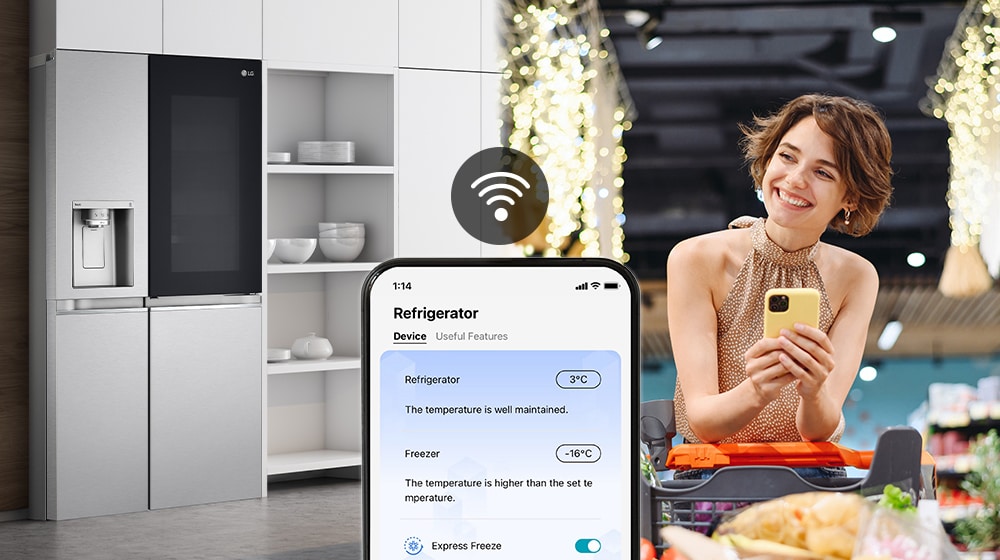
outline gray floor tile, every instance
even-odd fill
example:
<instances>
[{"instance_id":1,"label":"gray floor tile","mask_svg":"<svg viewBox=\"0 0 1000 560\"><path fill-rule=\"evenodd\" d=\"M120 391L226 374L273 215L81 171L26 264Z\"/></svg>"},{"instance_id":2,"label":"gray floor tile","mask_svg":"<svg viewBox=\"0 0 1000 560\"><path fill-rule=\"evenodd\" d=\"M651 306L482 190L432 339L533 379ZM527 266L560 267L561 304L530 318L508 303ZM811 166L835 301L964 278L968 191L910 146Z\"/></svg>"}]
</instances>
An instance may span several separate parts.
<instances>
[{"instance_id":1,"label":"gray floor tile","mask_svg":"<svg viewBox=\"0 0 1000 560\"><path fill-rule=\"evenodd\" d=\"M357 560L360 556L361 515L360 506L360 481L327 478L271 484L266 498L55 522L33 521L12 521L0 523L0 559L7 560L140 560Z\"/></svg>"}]
</instances>

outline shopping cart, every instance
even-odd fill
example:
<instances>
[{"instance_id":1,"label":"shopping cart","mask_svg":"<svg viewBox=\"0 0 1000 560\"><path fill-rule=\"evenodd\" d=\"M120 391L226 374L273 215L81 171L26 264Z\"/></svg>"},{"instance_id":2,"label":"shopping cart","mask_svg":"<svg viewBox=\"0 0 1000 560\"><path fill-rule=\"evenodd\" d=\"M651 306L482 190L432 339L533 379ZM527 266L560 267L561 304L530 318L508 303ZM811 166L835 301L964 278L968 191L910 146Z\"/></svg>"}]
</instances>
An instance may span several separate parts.
<instances>
[{"instance_id":1,"label":"shopping cart","mask_svg":"<svg viewBox=\"0 0 1000 560\"><path fill-rule=\"evenodd\" d=\"M640 437L649 449L650 458L657 471L679 468L718 469L707 480L661 480L659 486L652 486L644 477L640 490L640 534L655 544L659 555L666 547L660 537L660 529L669 524L708 534L726 512L748 504L776 498L795 493L817 491L856 492L864 496L880 495L887 484L892 484L918 499L933 498L936 484L933 458L923 450L920 433L909 427L893 427L881 432L873 451L855 451L836 444L808 442L766 444L684 444L671 448L671 440L675 434L672 400L642 402L640 410ZM793 469L797 467L831 467L846 466L868 470L864 477L808 479L802 477Z\"/></svg>"}]
</instances>

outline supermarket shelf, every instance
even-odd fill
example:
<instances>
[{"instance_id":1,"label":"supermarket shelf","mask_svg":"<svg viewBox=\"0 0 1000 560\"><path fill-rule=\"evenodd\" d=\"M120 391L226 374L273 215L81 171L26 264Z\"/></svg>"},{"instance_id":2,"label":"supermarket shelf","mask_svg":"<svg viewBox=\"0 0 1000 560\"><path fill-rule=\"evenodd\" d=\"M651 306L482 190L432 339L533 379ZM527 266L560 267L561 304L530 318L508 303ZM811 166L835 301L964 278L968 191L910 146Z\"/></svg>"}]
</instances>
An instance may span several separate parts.
<instances>
[{"instance_id":1,"label":"supermarket shelf","mask_svg":"<svg viewBox=\"0 0 1000 560\"><path fill-rule=\"evenodd\" d=\"M302 360L294 359L282 362L267 363L267 375L275 375L339 370L360 369L361 365L361 361L359 357L349 356L333 356L324 360Z\"/></svg>"},{"instance_id":2,"label":"supermarket shelf","mask_svg":"<svg viewBox=\"0 0 1000 560\"><path fill-rule=\"evenodd\" d=\"M360 466L362 461L361 452L357 451L333 450L323 450L310 451L272 455L268 455L267 466L267 475L273 475L346 467Z\"/></svg>"}]
</instances>

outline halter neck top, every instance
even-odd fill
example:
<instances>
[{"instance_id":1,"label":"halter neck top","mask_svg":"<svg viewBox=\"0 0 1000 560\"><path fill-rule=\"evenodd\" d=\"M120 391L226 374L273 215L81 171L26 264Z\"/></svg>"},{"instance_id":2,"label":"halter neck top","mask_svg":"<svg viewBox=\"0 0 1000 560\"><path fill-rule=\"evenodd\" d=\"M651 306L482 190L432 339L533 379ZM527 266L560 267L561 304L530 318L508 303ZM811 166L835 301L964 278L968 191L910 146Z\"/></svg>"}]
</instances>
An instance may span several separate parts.
<instances>
[{"instance_id":1,"label":"halter neck top","mask_svg":"<svg viewBox=\"0 0 1000 560\"><path fill-rule=\"evenodd\" d=\"M824 284L814 260L820 243L792 252L785 251L766 235L764 218L741 217L730 223L729 228L749 228L752 246L730 291L717 313L718 371L720 393L730 390L746 379L744 355L750 346L763 337L764 294L769 288L811 287L820 291L820 311L819 328L825 332L829 331L834 318ZM796 425L796 416L799 400L794 383L790 383L782 389L778 398L767 405L754 420L742 429L717 443L745 443L802 441ZM679 382L676 386L674 404L677 433L693 444L700 441L688 425L684 399ZM842 415L840 424L829 441L839 441L844 422Z\"/></svg>"}]
</instances>

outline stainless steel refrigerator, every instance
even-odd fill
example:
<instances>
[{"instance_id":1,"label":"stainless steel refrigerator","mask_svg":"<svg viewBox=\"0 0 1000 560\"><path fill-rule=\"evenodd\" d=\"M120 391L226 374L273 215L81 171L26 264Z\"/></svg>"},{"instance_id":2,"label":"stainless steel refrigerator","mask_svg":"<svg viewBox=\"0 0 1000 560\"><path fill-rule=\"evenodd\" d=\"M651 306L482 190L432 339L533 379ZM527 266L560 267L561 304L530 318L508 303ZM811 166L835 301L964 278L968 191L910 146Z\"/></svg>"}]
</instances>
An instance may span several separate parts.
<instances>
[{"instance_id":1,"label":"stainless steel refrigerator","mask_svg":"<svg viewBox=\"0 0 1000 560\"><path fill-rule=\"evenodd\" d=\"M31 97L30 238L31 250L30 335L30 516L41 519L63 519L261 496L262 492L262 353L261 108L260 61L58 50L30 70Z\"/></svg>"}]
</instances>

